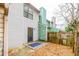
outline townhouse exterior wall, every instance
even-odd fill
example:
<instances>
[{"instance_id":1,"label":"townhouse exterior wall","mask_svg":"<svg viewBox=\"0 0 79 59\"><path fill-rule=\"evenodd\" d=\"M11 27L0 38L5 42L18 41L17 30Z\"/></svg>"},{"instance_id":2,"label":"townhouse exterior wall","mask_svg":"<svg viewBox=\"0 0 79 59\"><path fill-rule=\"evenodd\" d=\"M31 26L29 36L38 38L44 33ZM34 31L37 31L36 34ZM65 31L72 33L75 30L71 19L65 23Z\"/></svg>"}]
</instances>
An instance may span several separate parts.
<instances>
[{"instance_id":1,"label":"townhouse exterior wall","mask_svg":"<svg viewBox=\"0 0 79 59\"><path fill-rule=\"evenodd\" d=\"M23 3L13 3L9 5L9 9L8 20L8 36L9 34L8 39L8 47L10 48L14 48L18 47L24 43L28 43L27 39L28 41L28 27L34 28L33 29L33 41L38 40L38 25L39 17L39 13L37 12L33 9L33 20L29 19L25 17L24 18L23 11L24 11L23 8Z\"/></svg>"}]
</instances>

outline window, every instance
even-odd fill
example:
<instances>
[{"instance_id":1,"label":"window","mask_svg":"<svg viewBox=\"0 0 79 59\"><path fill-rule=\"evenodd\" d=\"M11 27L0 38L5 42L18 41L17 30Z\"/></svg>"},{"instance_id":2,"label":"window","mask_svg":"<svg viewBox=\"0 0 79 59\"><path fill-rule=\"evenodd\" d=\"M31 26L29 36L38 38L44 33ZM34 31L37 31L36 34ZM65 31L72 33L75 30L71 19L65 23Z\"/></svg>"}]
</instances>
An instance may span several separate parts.
<instances>
[{"instance_id":1,"label":"window","mask_svg":"<svg viewBox=\"0 0 79 59\"><path fill-rule=\"evenodd\" d=\"M28 12L24 11L24 17L28 18Z\"/></svg>"},{"instance_id":2,"label":"window","mask_svg":"<svg viewBox=\"0 0 79 59\"><path fill-rule=\"evenodd\" d=\"M33 14L32 9L29 8L29 13L32 14Z\"/></svg>"},{"instance_id":3,"label":"window","mask_svg":"<svg viewBox=\"0 0 79 59\"><path fill-rule=\"evenodd\" d=\"M42 23L42 19L40 15L39 16L39 22Z\"/></svg>"},{"instance_id":4,"label":"window","mask_svg":"<svg viewBox=\"0 0 79 59\"><path fill-rule=\"evenodd\" d=\"M24 11L28 12L29 10L30 9L26 6L24 6Z\"/></svg>"},{"instance_id":5,"label":"window","mask_svg":"<svg viewBox=\"0 0 79 59\"><path fill-rule=\"evenodd\" d=\"M29 13L28 16L29 19L33 19L33 15Z\"/></svg>"},{"instance_id":6,"label":"window","mask_svg":"<svg viewBox=\"0 0 79 59\"><path fill-rule=\"evenodd\" d=\"M33 19L33 12L31 8L30 9L26 3L24 3L24 17L31 19Z\"/></svg>"}]
</instances>

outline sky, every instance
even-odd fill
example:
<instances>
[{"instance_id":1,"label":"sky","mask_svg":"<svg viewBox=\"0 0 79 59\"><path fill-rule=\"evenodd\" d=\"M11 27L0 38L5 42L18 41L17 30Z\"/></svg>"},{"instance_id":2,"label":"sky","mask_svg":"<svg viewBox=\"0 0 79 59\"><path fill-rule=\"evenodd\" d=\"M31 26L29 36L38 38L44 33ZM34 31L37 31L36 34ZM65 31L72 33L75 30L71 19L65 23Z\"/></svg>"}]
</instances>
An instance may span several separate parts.
<instances>
[{"instance_id":1,"label":"sky","mask_svg":"<svg viewBox=\"0 0 79 59\"><path fill-rule=\"evenodd\" d=\"M38 10L40 7L44 7L46 9L47 13L46 19L47 18L49 20L51 20L52 16L53 16L55 11L57 11L58 7L59 4L64 3L78 3L79 1L79 0L2 0L2 3L5 3L3 2L8 3L26 3L24 2L29 3L30 3L36 7ZM62 19L58 19L56 20L57 28L59 28L63 30L64 30L65 24L66 24L64 20Z\"/></svg>"},{"instance_id":2,"label":"sky","mask_svg":"<svg viewBox=\"0 0 79 59\"><path fill-rule=\"evenodd\" d=\"M48 0L35 0L37 1L32 1L31 4L34 5L38 10L40 7L44 7L46 9L47 13L47 19L49 19L50 20L53 14L53 13L57 7L59 3L54 3Z\"/></svg>"},{"instance_id":3,"label":"sky","mask_svg":"<svg viewBox=\"0 0 79 59\"><path fill-rule=\"evenodd\" d=\"M30 3L36 7L38 10L40 7L44 7L46 10L46 18L49 20L51 20L54 15L54 12L57 11L59 3L60 4L62 3L60 2L61 3L57 2L53 2L52 0L48 1L50 0L37 0L30 2ZM64 25L64 20L56 20L57 28L64 30L64 26L63 23Z\"/></svg>"},{"instance_id":4,"label":"sky","mask_svg":"<svg viewBox=\"0 0 79 59\"><path fill-rule=\"evenodd\" d=\"M45 8L47 12L46 17L49 21L50 20L52 19L52 16L56 15L54 14L58 9L58 5L62 4L63 3L74 3L72 2L77 3L79 2L76 0L60 0L62 1L58 0L31 0L30 3L36 7L38 10L40 7L44 7ZM59 18L57 19L56 20L56 24L57 24L56 28L59 28L61 30L65 30L65 26L67 25L64 19Z\"/></svg>"},{"instance_id":5,"label":"sky","mask_svg":"<svg viewBox=\"0 0 79 59\"><path fill-rule=\"evenodd\" d=\"M55 12L56 11L58 10L58 5L64 3L74 3L72 2L77 3L79 1L77 0L60 0L62 1L58 0L28 0L28 2L35 6L39 11L40 6L41 7L44 7L45 8L47 13L46 14L46 18L49 20L53 19L52 18L52 16L56 15L54 14ZM66 25L65 21L63 19L59 18L60 19L56 19L56 22L57 26L56 27L62 30L64 30Z\"/></svg>"}]
</instances>

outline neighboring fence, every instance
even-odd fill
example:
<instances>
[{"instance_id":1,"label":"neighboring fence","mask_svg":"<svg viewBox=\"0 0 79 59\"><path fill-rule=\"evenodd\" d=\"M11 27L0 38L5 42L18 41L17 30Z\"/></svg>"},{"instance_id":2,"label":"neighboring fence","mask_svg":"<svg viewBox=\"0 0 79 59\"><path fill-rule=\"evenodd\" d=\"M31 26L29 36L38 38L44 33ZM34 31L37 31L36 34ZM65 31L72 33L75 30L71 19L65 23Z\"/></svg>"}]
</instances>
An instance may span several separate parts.
<instances>
[{"instance_id":1,"label":"neighboring fence","mask_svg":"<svg viewBox=\"0 0 79 59\"><path fill-rule=\"evenodd\" d=\"M59 45L59 37L61 36L57 35L60 33L56 32L48 32L47 34L48 38L47 36L48 40L46 41L54 43L58 43Z\"/></svg>"},{"instance_id":2,"label":"neighboring fence","mask_svg":"<svg viewBox=\"0 0 79 59\"><path fill-rule=\"evenodd\" d=\"M75 55L79 56L79 31L77 34L77 40L76 43L77 41L76 45L75 50Z\"/></svg>"},{"instance_id":3,"label":"neighboring fence","mask_svg":"<svg viewBox=\"0 0 79 59\"><path fill-rule=\"evenodd\" d=\"M50 42L60 44L69 46L73 46L73 36L72 32L68 33L70 32L48 32L47 34L48 38L47 36L48 40L48 42Z\"/></svg>"},{"instance_id":4,"label":"neighboring fence","mask_svg":"<svg viewBox=\"0 0 79 59\"><path fill-rule=\"evenodd\" d=\"M79 56L79 32L48 32L47 34L47 38L48 40L46 41L58 44L66 45L67 46L71 46L73 48L73 52L74 52L76 56Z\"/></svg>"}]
</instances>

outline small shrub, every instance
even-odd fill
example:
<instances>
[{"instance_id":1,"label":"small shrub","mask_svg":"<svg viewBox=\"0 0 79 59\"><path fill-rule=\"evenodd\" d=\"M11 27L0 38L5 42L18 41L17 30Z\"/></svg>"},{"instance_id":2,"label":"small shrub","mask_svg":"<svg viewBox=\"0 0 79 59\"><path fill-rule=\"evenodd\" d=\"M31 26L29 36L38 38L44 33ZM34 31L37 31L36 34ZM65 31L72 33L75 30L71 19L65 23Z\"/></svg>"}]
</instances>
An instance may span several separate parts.
<instances>
[{"instance_id":1,"label":"small shrub","mask_svg":"<svg viewBox=\"0 0 79 59\"><path fill-rule=\"evenodd\" d=\"M47 42L48 41L39 39L39 41L43 42Z\"/></svg>"},{"instance_id":2,"label":"small shrub","mask_svg":"<svg viewBox=\"0 0 79 59\"><path fill-rule=\"evenodd\" d=\"M72 41L73 38L72 37L68 37L67 41L67 45L70 46L74 45L73 44L73 39Z\"/></svg>"}]
</instances>

